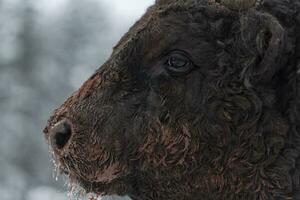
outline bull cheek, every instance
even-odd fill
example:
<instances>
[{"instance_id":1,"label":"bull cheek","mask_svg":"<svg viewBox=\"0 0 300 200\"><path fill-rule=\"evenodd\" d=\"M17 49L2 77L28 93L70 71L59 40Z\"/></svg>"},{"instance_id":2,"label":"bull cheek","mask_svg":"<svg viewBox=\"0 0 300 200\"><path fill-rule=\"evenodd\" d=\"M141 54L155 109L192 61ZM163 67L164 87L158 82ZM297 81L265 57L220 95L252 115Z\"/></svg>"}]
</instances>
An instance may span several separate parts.
<instances>
[{"instance_id":1,"label":"bull cheek","mask_svg":"<svg viewBox=\"0 0 300 200\"><path fill-rule=\"evenodd\" d=\"M88 171L86 175L85 173L85 177L88 181L92 182L103 183L107 183L111 182L116 179L120 177L125 169L124 168L119 162L115 162L108 165L103 166L99 168L93 169L89 172Z\"/></svg>"},{"instance_id":2,"label":"bull cheek","mask_svg":"<svg viewBox=\"0 0 300 200\"><path fill-rule=\"evenodd\" d=\"M159 123L159 129L149 134L145 140L144 144L140 147L140 151L145 155L146 162L150 164L154 167L166 167L178 165L184 165L187 156L191 154L192 147L191 140L191 135L187 126L182 126L181 132L179 135L176 131L169 127L164 126Z\"/></svg>"}]
</instances>

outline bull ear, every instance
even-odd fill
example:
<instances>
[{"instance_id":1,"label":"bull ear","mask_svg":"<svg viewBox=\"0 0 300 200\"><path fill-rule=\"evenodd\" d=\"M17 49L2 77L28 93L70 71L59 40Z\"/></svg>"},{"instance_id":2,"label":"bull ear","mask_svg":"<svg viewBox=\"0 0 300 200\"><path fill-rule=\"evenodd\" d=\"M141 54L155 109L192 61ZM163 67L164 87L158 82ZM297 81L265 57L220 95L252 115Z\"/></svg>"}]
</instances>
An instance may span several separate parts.
<instances>
[{"instance_id":1,"label":"bull ear","mask_svg":"<svg viewBox=\"0 0 300 200\"><path fill-rule=\"evenodd\" d=\"M269 82L274 76L287 62L287 55L289 51L289 44L286 30L282 26L276 18L268 14L256 13L252 16L246 15L241 17L241 38L246 42L252 43L253 48L250 57L252 57L251 61L245 64L243 74L246 85L257 82ZM251 35L251 33L255 33L251 39L247 38L245 40L244 35ZM251 20L257 22L257 24L250 22Z\"/></svg>"}]
</instances>

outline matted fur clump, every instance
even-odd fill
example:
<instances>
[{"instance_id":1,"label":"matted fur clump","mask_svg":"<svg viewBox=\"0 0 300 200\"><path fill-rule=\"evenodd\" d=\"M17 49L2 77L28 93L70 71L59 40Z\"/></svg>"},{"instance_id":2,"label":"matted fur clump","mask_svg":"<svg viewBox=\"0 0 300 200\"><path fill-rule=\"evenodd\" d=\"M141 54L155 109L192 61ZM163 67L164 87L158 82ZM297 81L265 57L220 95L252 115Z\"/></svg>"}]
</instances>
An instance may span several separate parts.
<instances>
[{"instance_id":1,"label":"matted fur clump","mask_svg":"<svg viewBox=\"0 0 300 200\"><path fill-rule=\"evenodd\" d=\"M299 81L300 75L300 32L299 28L300 16L300 0L157 0L154 6L150 7L145 14L118 43L108 61L76 92L60 107L55 111L44 131L54 153L56 164L74 182L78 183L87 193L92 192L98 195L128 195L134 200L259 200L300 199L300 115Z\"/></svg>"}]
</instances>

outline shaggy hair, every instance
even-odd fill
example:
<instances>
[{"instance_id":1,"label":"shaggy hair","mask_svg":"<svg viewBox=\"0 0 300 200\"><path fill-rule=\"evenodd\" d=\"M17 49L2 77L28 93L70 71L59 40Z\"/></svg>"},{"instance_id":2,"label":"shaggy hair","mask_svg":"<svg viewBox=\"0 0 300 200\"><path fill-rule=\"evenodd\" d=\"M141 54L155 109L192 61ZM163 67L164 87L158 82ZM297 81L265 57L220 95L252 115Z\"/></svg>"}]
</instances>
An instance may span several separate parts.
<instances>
[{"instance_id":1,"label":"shaggy hair","mask_svg":"<svg viewBox=\"0 0 300 200\"><path fill-rule=\"evenodd\" d=\"M61 148L50 142L54 152L55 159L61 170L88 192L93 192L100 195L128 195L134 200L231 200L235 199L258 200L300 199L300 101L299 97L300 47L300 0L157 0L154 6L150 7L142 18L125 34L117 45L108 61L90 78L60 107L55 112L44 131L47 139L51 140L53 127L63 120L70 124L72 133L66 145Z\"/></svg>"}]
</instances>

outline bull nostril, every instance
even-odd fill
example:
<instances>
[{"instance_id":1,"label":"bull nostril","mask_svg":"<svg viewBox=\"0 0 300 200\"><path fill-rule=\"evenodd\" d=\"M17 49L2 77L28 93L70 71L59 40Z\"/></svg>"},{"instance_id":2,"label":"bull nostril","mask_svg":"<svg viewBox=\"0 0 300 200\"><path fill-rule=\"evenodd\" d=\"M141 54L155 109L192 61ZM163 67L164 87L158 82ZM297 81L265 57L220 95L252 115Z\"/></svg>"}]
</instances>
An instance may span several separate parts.
<instances>
[{"instance_id":1,"label":"bull nostril","mask_svg":"<svg viewBox=\"0 0 300 200\"><path fill-rule=\"evenodd\" d=\"M53 147L59 150L63 149L68 142L72 134L72 132L70 124L65 120L58 122L50 131L51 143Z\"/></svg>"}]
</instances>

